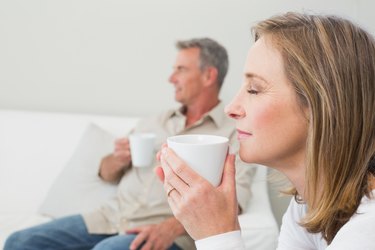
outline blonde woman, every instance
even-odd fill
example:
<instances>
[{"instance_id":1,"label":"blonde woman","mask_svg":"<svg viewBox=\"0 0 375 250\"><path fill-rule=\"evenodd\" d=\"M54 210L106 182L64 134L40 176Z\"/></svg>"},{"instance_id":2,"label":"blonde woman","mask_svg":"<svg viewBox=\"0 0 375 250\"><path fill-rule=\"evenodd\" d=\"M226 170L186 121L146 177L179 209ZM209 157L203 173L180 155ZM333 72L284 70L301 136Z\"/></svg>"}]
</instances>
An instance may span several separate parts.
<instances>
[{"instance_id":1,"label":"blonde woman","mask_svg":"<svg viewBox=\"0 0 375 250\"><path fill-rule=\"evenodd\" d=\"M375 159L375 43L372 36L349 21L338 17L287 13L261 22L254 27L255 43L249 51L244 74L244 82L238 94L226 109L226 113L236 120L241 159L246 162L263 164L281 171L295 187L290 191L294 196L283 218L278 249L375 249ZM176 217L195 240L198 249L244 249L239 230L234 180L234 157L228 154L221 185L216 189L185 165L171 150L165 147L160 154L161 166L155 171L164 181L164 187L168 195L168 201Z\"/></svg>"}]
</instances>

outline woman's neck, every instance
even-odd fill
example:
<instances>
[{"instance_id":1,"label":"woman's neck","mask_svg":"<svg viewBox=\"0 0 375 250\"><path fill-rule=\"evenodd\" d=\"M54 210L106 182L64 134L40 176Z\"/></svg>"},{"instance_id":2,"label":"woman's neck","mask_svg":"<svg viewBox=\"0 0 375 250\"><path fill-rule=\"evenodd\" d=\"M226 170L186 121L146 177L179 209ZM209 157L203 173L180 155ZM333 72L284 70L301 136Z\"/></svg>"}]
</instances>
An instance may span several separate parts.
<instances>
[{"instance_id":1,"label":"woman's neck","mask_svg":"<svg viewBox=\"0 0 375 250\"><path fill-rule=\"evenodd\" d=\"M290 158L285 160L281 162L281 161L277 162L277 164L270 164L267 166L271 166L279 171L285 175L296 189L299 195L305 200L305 187L306 183L305 176L305 163L304 156L303 152L301 152L292 159Z\"/></svg>"}]
</instances>

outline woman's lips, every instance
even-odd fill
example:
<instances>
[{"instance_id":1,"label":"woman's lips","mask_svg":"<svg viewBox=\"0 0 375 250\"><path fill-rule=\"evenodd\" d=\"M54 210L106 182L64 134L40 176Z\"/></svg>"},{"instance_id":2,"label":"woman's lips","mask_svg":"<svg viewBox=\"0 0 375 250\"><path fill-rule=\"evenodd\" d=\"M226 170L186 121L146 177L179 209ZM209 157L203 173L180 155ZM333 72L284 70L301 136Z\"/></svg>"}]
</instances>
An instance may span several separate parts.
<instances>
[{"instance_id":1,"label":"woman's lips","mask_svg":"<svg viewBox=\"0 0 375 250\"><path fill-rule=\"evenodd\" d=\"M252 137L252 134L248 132L240 130L241 129L237 129L237 139L240 140L246 139L250 137L251 135Z\"/></svg>"}]
</instances>

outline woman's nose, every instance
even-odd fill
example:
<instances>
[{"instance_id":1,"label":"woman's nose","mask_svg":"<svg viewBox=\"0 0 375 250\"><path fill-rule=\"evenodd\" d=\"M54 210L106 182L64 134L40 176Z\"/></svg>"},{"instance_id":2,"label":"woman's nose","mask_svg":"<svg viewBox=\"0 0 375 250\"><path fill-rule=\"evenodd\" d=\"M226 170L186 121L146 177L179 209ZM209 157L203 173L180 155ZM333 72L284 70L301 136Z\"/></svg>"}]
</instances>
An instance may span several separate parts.
<instances>
[{"instance_id":1,"label":"woman's nose","mask_svg":"<svg viewBox=\"0 0 375 250\"><path fill-rule=\"evenodd\" d=\"M239 94L225 107L225 110L224 110L228 117L232 118L233 119L240 119L246 116L246 114L245 110L242 105L241 102Z\"/></svg>"}]
</instances>

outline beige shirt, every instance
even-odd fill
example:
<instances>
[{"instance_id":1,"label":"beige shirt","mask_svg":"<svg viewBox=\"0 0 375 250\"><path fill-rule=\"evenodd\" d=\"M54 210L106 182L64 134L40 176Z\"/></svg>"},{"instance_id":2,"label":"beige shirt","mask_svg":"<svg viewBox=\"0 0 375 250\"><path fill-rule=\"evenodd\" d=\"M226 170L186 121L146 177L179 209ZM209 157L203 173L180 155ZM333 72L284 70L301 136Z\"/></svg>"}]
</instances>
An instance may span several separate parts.
<instances>
[{"instance_id":1,"label":"beige shirt","mask_svg":"<svg viewBox=\"0 0 375 250\"><path fill-rule=\"evenodd\" d=\"M159 223L172 216L173 214L168 204L166 195L162 183L153 171L153 166L159 164L155 161L149 168L135 168L131 167L124 175L119 184L117 196L113 199L105 203L100 209L83 215L89 233L106 234L123 233L126 229L130 229L138 226ZM155 153L159 150L162 144L166 142L166 137L181 134L208 134L225 136L229 138L231 143L231 153L238 152L238 144L235 137L235 129L233 121L225 116L223 104L220 103L192 126L185 128L186 117L181 112L181 110L171 110L158 116L140 121L136 127L134 132L154 132L157 136L155 149ZM246 209L247 204L251 194L250 187L251 181L254 174L255 168L249 165L245 166L237 155L236 170L236 181L238 202L242 209ZM187 235L176 238L175 243L183 249L195 249L194 241Z\"/></svg>"}]
</instances>

